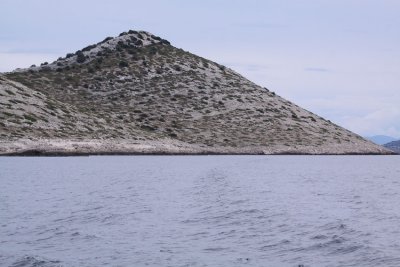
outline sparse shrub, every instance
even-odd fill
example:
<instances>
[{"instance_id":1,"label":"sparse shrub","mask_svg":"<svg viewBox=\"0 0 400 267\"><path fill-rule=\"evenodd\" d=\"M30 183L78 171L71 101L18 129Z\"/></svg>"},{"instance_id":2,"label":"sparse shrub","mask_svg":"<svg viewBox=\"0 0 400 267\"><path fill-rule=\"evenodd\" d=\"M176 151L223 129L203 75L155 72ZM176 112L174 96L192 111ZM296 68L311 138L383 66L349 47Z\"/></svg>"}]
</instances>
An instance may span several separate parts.
<instances>
[{"instance_id":1,"label":"sparse shrub","mask_svg":"<svg viewBox=\"0 0 400 267\"><path fill-rule=\"evenodd\" d=\"M101 42L99 43L101 44L113 39L112 37L108 37L106 38Z\"/></svg>"},{"instance_id":2,"label":"sparse shrub","mask_svg":"<svg viewBox=\"0 0 400 267\"><path fill-rule=\"evenodd\" d=\"M134 44L137 46L142 46L143 45L143 41L141 40L137 40Z\"/></svg>"},{"instance_id":3,"label":"sparse shrub","mask_svg":"<svg viewBox=\"0 0 400 267\"><path fill-rule=\"evenodd\" d=\"M137 52L136 51L134 48L131 48L127 50L128 53L134 56L135 56Z\"/></svg>"},{"instance_id":4,"label":"sparse shrub","mask_svg":"<svg viewBox=\"0 0 400 267\"><path fill-rule=\"evenodd\" d=\"M170 45L170 42L164 39L163 38L160 42L161 44Z\"/></svg>"},{"instance_id":5,"label":"sparse shrub","mask_svg":"<svg viewBox=\"0 0 400 267\"><path fill-rule=\"evenodd\" d=\"M82 51L88 51L96 47L95 43L94 45L90 45L82 49Z\"/></svg>"},{"instance_id":6,"label":"sparse shrub","mask_svg":"<svg viewBox=\"0 0 400 267\"><path fill-rule=\"evenodd\" d=\"M29 67L33 68L37 66L36 65L34 64Z\"/></svg>"},{"instance_id":7,"label":"sparse shrub","mask_svg":"<svg viewBox=\"0 0 400 267\"><path fill-rule=\"evenodd\" d=\"M25 115L27 114L23 115L23 117L27 120L32 122L36 122L38 120L36 118L30 115Z\"/></svg>"},{"instance_id":8,"label":"sparse shrub","mask_svg":"<svg viewBox=\"0 0 400 267\"><path fill-rule=\"evenodd\" d=\"M5 89L5 93L6 92L10 95L15 95L15 93L7 89Z\"/></svg>"},{"instance_id":9,"label":"sparse shrub","mask_svg":"<svg viewBox=\"0 0 400 267\"><path fill-rule=\"evenodd\" d=\"M151 55L153 55L157 54L157 48L153 46L154 47L151 47L149 52L150 52Z\"/></svg>"},{"instance_id":10,"label":"sparse shrub","mask_svg":"<svg viewBox=\"0 0 400 267\"><path fill-rule=\"evenodd\" d=\"M68 53L66 56L66 58L70 58L74 56L74 54L72 53Z\"/></svg>"},{"instance_id":11,"label":"sparse shrub","mask_svg":"<svg viewBox=\"0 0 400 267\"><path fill-rule=\"evenodd\" d=\"M147 125L142 125L141 128L148 131L155 131L156 129L157 128Z\"/></svg>"},{"instance_id":12,"label":"sparse shrub","mask_svg":"<svg viewBox=\"0 0 400 267\"><path fill-rule=\"evenodd\" d=\"M45 63L41 63L41 67L42 66L48 65L48 62L43 62Z\"/></svg>"},{"instance_id":13,"label":"sparse shrub","mask_svg":"<svg viewBox=\"0 0 400 267\"><path fill-rule=\"evenodd\" d=\"M45 72L49 71L52 69L48 66L44 66L38 71Z\"/></svg>"},{"instance_id":14,"label":"sparse shrub","mask_svg":"<svg viewBox=\"0 0 400 267\"><path fill-rule=\"evenodd\" d=\"M174 68L176 71L180 71L183 69L178 65L174 65L173 69Z\"/></svg>"},{"instance_id":15,"label":"sparse shrub","mask_svg":"<svg viewBox=\"0 0 400 267\"><path fill-rule=\"evenodd\" d=\"M83 53L83 52L79 50L79 51L76 52L77 57L77 61L78 63L82 63L86 61L86 57Z\"/></svg>"},{"instance_id":16,"label":"sparse shrub","mask_svg":"<svg viewBox=\"0 0 400 267\"><path fill-rule=\"evenodd\" d=\"M121 68L127 67L130 65L125 61L120 61L119 64L120 69Z\"/></svg>"},{"instance_id":17,"label":"sparse shrub","mask_svg":"<svg viewBox=\"0 0 400 267\"><path fill-rule=\"evenodd\" d=\"M151 35L151 38L156 40L160 41L163 39L159 37L154 35Z\"/></svg>"}]
</instances>

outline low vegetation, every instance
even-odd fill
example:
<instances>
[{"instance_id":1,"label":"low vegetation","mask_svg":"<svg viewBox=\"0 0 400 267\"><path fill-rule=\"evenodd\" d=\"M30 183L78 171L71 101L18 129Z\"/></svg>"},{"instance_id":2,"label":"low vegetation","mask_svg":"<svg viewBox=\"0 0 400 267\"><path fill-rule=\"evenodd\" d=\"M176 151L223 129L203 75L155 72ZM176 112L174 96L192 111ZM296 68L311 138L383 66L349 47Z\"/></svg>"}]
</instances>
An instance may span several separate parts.
<instances>
[{"instance_id":1,"label":"low vegetation","mask_svg":"<svg viewBox=\"0 0 400 267\"><path fill-rule=\"evenodd\" d=\"M192 144L227 147L253 147L279 145L293 147L300 145L312 145L317 147L326 144L341 144L361 140L358 136L327 121L289 102L272 92L253 83L226 67L172 46L166 40L145 32L128 31L115 38L110 37L97 44L87 46L74 54L70 53L50 64L44 64L6 74L0 80L0 85L5 88L0 93L7 96L0 99L1 134L10 138L34 138L63 137L87 139L111 139L148 140L173 139ZM18 83L23 84L21 91L17 91ZM21 101L11 105L9 99ZM346 139L339 136L351 136Z\"/></svg>"}]
</instances>

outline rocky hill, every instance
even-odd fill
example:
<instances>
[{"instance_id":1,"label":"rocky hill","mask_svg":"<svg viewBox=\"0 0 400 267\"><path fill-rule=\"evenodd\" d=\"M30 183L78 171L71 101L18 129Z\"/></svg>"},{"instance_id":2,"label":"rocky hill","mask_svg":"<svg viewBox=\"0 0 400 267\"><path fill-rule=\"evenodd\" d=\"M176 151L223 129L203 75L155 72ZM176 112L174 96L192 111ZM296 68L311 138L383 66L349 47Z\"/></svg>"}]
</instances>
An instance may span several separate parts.
<instances>
[{"instance_id":1,"label":"rocky hill","mask_svg":"<svg viewBox=\"0 0 400 267\"><path fill-rule=\"evenodd\" d=\"M398 154L400 154L400 140L396 141L393 141L384 145L384 147L385 147L390 150Z\"/></svg>"},{"instance_id":2,"label":"rocky hill","mask_svg":"<svg viewBox=\"0 0 400 267\"><path fill-rule=\"evenodd\" d=\"M147 32L129 31L90 46L61 58L50 64L44 63L40 66L33 66L0 75L0 154L114 154L154 153L281 154L388 154L387 150L364 139L359 136L293 104L265 88L258 86L229 68L172 46L168 41Z\"/></svg>"}]
</instances>

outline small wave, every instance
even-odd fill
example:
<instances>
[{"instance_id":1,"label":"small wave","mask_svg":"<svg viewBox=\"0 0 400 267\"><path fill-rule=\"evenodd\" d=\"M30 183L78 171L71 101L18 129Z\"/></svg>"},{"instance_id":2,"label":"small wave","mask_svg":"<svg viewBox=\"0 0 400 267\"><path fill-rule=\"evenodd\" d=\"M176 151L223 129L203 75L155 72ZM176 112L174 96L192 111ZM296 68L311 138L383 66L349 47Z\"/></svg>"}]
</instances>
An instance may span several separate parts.
<instances>
[{"instance_id":1,"label":"small wave","mask_svg":"<svg viewBox=\"0 0 400 267\"><path fill-rule=\"evenodd\" d=\"M364 247L360 245L351 245L349 246L341 247L334 250L330 253L331 255L340 254L346 254L354 252Z\"/></svg>"},{"instance_id":2,"label":"small wave","mask_svg":"<svg viewBox=\"0 0 400 267\"><path fill-rule=\"evenodd\" d=\"M205 251L208 252L218 252L226 250L230 249L229 248L219 247L211 247L209 248L202 249Z\"/></svg>"},{"instance_id":3,"label":"small wave","mask_svg":"<svg viewBox=\"0 0 400 267\"><path fill-rule=\"evenodd\" d=\"M248 199L244 200L236 200L231 202L230 205L234 205L243 204L249 201L248 200Z\"/></svg>"},{"instance_id":4,"label":"small wave","mask_svg":"<svg viewBox=\"0 0 400 267\"><path fill-rule=\"evenodd\" d=\"M329 238L325 235L323 235L319 234L321 235L316 235L310 238L313 239L317 239L318 240L325 239Z\"/></svg>"},{"instance_id":5,"label":"small wave","mask_svg":"<svg viewBox=\"0 0 400 267\"><path fill-rule=\"evenodd\" d=\"M61 263L57 260L51 260L45 259L41 257L31 256L26 256L19 259L12 264L11 267L62 267Z\"/></svg>"},{"instance_id":6,"label":"small wave","mask_svg":"<svg viewBox=\"0 0 400 267\"><path fill-rule=\"evenodd\" d=\"M339 246L343 244L346 240L342 237L336 236L334 236L329 240L325 242L319 243L311 246L305 249L306 250L316 250L326 248L330 248L333 246Z\"/></svg>"},{"instance_id":7,"label":"small wave","mask_svg":"<svg viewBox=\"0 0 400 267\"><path fill-rule=\"evenodd\" d=\"M271 244L265 245L261 247L261 250L266 251L271 249L274 248L278 247L279 248L286 245L290 244L290 241L285 239L283 240L282 240L278 242Z\"/></svg>"},{"instance_id":8,"label":"small wave","mask_svg":"<svg viewBox=\"0 0 400 267\"><path fill-rule=\"evenodd\" d=\"M181 221L181 222L186 224L190 223L211 222L226 222L227 225L234 224L236 224L235 225L240 223L240 221L248 219L250 215L257 218L261 216L256 215L261 213L261 211L257 209L240 209L233 211L220 215L215 216L197 217L186 219ZM205 215L208 212L204 212Z\"/></svg>"},{"instance_id":9,"label":"small wave","mask_svg":"<svg viewBox=\"0 0 400 267\"><path fill-rule=\"evenodd\" d=\"M321 250L325 251L329 255L339 255L352 253L359 250L364 248L364 246L357 243L351 241L343 237L335 235L331 237L328 237L324 235L317 235L313 237L312 236L311 240L319 241L318 243L305 247L292 249L292 251L301 252L305 252Z\"/></svg>"},{"instance_id":10,"label":"small wave","mask_svg":"<svg viewBox=\"0 0 400 267\"><path fill-rule=\"evenodd\" d=\"M205 236L209 235L209 232L203 232L205 231L201 232L198 232L191 234L188 235L194 237L199 236Z\"/></svg>"},{"instance_id":11,"label":"small wave","mask_svg":"<svg viewBox=\"0 0 400 267\"><path fill-rule=\"evenodd\" d=\"M99 238L99 237L93 234L83 234L79 232L75 232L71 234L71 238L74 239L91 240Z\"/></svg>"}]
</instances>

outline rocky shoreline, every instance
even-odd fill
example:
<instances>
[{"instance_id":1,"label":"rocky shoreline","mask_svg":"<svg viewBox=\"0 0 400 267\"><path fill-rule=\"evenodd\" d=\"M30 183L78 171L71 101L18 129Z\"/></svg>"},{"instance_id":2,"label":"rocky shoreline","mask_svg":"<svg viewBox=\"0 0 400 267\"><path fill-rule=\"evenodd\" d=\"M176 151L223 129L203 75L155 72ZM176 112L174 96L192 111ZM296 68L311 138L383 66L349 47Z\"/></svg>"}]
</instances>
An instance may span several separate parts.
<instances>
[{"instance_id":1,"label":"rocky shoreline","mask_svg":"<svg viewBox=\"0 0 400 267\"><path fill-rule=\"evenodd\" d=\"M21 139L23 140L4 141L0 141L0 156L78 156L101 155L393 155L394 153L382 147L381 149L376 147L360 146L355 150L355 145L327 145L318 147L312 146L303 146L289 147L280 145L266 146L242 147L226 147L216 146L212 147L204 145L190 144L171 139L167 139L160 141L117 140L76 140L54 139L45 139L37 140Z\"/></svg>"}]
</instances>

